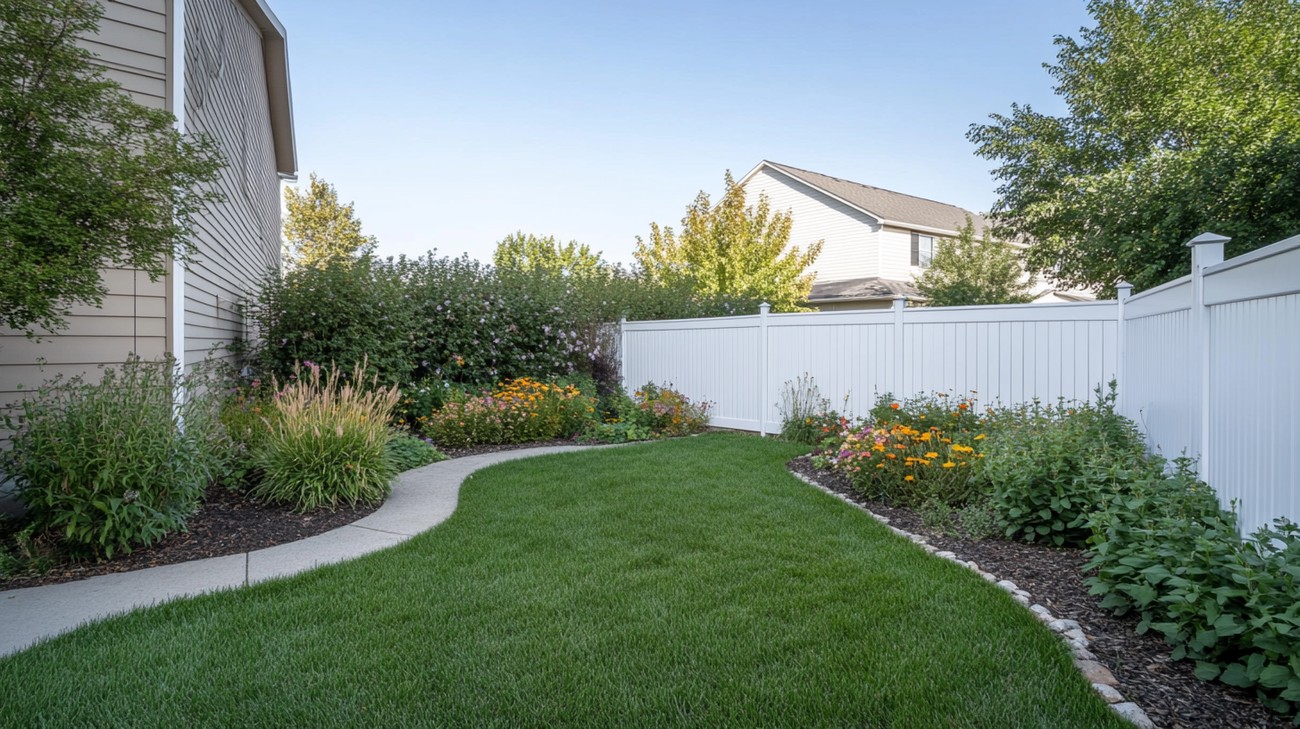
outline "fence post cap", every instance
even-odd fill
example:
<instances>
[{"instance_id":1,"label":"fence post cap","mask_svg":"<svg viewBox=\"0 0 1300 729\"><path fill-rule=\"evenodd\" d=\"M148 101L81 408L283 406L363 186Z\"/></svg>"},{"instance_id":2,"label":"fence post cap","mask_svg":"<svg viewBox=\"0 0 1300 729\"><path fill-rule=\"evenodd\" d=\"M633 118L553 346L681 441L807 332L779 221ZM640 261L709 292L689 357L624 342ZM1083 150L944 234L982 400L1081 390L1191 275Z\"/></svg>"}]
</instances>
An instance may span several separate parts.
<instances>
[{"instance_id":1,"label":"fence post cap","mask_svg":"<svg viewBox=\"0 0 1300 729\"><path fill-rule=\"evenodd\" d=\"M1193 247L1210 244L1225 244L1231 240L1231 238L1207 231L1189 240L1186 245L1189 247Z\"/></svg>"},{"instance_id":2,"label":"fence post cap","mask_svg":"<svg viewBox=\"0 0 1300 729\"><path fill-rule=\"evenodd\" d=\"M770 311L771 305L767 302L762 302L760 305L760 312L765 314Z\"/></svg>"}]
</instances>

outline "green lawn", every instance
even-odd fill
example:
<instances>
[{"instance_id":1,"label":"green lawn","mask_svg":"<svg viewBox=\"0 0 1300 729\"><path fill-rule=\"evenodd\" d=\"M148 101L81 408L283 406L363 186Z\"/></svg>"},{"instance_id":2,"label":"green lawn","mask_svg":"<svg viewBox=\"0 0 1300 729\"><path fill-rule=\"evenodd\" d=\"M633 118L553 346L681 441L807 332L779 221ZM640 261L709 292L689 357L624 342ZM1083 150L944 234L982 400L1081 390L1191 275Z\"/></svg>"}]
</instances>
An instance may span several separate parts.
<instances>
[{"instance_id":1,"label":"green lawn","mask_svg":"<svg viewBox=\"0 0 1300 729\"><path fill-rule=\"evenodd\" d=\"M747 436L718 434L507 463L478 473L464 485L458 512L445 524L396 548L290 579L153 608L86 628L0 661L1 722L14 725L467 726L621 726L1124 727L1073 668L1062 643L1004 592L957 565L929 556L861 512L790 477L782 465L802 448Z\"/></svg>"}]
</instances>

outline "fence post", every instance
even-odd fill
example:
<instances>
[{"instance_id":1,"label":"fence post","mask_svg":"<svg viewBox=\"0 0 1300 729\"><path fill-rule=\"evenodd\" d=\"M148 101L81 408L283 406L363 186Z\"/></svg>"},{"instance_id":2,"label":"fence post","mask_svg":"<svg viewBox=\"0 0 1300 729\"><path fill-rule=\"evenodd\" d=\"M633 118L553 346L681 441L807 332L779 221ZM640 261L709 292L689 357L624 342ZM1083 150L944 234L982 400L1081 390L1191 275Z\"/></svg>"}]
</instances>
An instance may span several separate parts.
<instances>
[{"instance_id":1,"label":"fence post","mask_svg":"<svg viewBox=\"0 0 1300 729\"><path fill-rule=\"evenodd\" d=\"M766 436L767 430L766 408L768 369L768 316L771 308L769 303L763 301L759 308L759 350L758 385L758 415L760 436Z\"/></svg>"},{"instance_id":2,"label":"fence post","mask_svg":"<svg viewBox=\"0 0 1300 729\"><path fill-rule=\"evenodd\" d=\"M1117 383L1117 410L1124 415L1129 415L1125 409L1126 371L1125 359L1126 355L1126 330L1125 309L1126 303L1132 293L1133 285L1127 281L1121 280L1116 285L1117 299L1117 335L1116 370L1114 376Z\"/></svg>"},{"instance_id":3,"label":"fence post","mask_svg":"<svg viewBox=\"0 0 1300 729\"><path fill-rule=\"evenodd\" d=\"M1205 232L1186 243L1192 250L1192 272L1193 296L1192 315L1194 338L1198 348L1197 362L1199 378L1197 393L1199 412L1198 438L1200 447L1198 463L1198 474L1203 481L1209 482L1210 447L1211 335L1208 309L1205 304L1204 289L1204 269L1224 261L1224 245L1231 239L1211 232Z\"/></svg>"},{"instance_id":4,"label":"fence post","mask_svg":"<svg viewBox=\"0 0 1300 729\"><path fill-rule=\"evenodd\" d=\"M622 316L619 321L619 332L618 336L619 356L619 381L625 391L628 390L628 383L626 378L627 368L627 353L626 330L627 319L626 316Z\"/></svg>"},{"instance_id":5,"label":"fence post","mask_svg":"<svg viewBox=\"0 0 1300 729\"><path fill-rule=\"evenodd\" d=\"M904 314L907 298L902 295L896 295L892 302L893 324L894 371L891 385L893 398L900 401L906 396L903 392L904 382Z\"/></svg>"}]
</instances>

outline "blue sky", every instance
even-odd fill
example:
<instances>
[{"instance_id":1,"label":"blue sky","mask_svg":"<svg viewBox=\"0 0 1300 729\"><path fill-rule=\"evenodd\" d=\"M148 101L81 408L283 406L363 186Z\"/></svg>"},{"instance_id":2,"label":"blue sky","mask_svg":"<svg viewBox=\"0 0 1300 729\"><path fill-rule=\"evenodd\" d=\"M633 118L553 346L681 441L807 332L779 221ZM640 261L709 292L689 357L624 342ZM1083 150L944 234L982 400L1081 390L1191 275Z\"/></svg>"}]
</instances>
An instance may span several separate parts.
<instances>
[{"instance_id":1,"label":"blue sky","mask_svg":"<svg viewBox=\"0 0 1300 729\"><path fill-rule=\"evenodd\" d=\"M989 163L974 156L965 130L1015 101L1055 114L1062 109L1042 64L1055 58L1053 35L1073 35L1089 21L1084 0L881 2L576 3L572 2L340 2L317 0L269 0L288 32L300 177L314 171L336 186L342 199L354 201L365 230L379 238L381 255L437 253L489 259L496 241L517 230L585 242L612 260L630 262L636 235L646 236L651 221L676 225L698 190L720 193L725 169L740 177L763 158L984 212L995 198Z\"/></svg>"}]
</instances>

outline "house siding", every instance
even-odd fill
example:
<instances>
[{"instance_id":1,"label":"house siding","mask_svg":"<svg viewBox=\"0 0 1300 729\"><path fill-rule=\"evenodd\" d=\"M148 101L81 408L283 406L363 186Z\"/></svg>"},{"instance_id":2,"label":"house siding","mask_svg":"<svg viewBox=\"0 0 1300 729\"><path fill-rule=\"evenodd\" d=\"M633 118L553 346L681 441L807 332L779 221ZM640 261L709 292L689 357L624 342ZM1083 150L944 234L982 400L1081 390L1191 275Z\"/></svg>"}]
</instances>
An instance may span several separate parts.
<instances>
[{"instance_id":1,"label":"house siding","mask_svg":"<svg viewBox=\"0 0 1300 729\"><path fill-rule=\"evenodd\" d=\"M792 216L790 244L805 250L819 239L824 241L822 252L810 268L816 275L816 282L839 281L880 275L878 271L880 225L874 218L831 197L819 190L771 169L762 168L745 184L748 204L756 204L760 195L765 194L773 211L790 212Z\"/></svg>"},{"instance_id":2,"label":"house siding","mask_svg":"<svg viewBox=\"0 0 1300 729\"><path fill-rule=\"evenodd\" d=\"M278 268L280 257L280 186L273 145L260 31L235 0L186 0L185 109L187 132L208 134L217 144L228 162L215 185L225 200L209 206L195 221L193 238L198 253L188 264L185 280L185 359L188 364L203 359L210 351L246 334L239 306L254 289L268 268Z\"/></svg>"},{"instance_id":3,"label":"house siding","mask_svg":"<svg viewBox=\"0 0 1300 729\"><path fill-rule=\"evenodd\" d=\"M86 374L96 378L100 365L123 362L131 352L146 358L162 357L168 349L167 332L168 300L166 279L151 281L145 273L123 268L106 268L101 274L107 293L100 309L83 305L72 307L66 328L53 335L46 331L38 342L20 333L0 328L0 407L12 404L22 395L56 375ZM134 0L130 2L104 2L104 17L97 32L79 42L96 56L96 62L139 103L155 108L167 108L167 0Z\"/></svg>"},{"instance_id":4,"label":"house siding","mask_svg":"<svg viewBox=\"0 0 1300 729\"><path fill-rule=\"evenodd\" d=\"M912 281L924 271L921 267L911 265L911 230L903 228L885 227L881 232L880 238L879 263L880 276L887 279L905 281ZM924 235L931 235L938 241L942 236L931 233L920 233Z\"/></svg>"}]
</instances>

